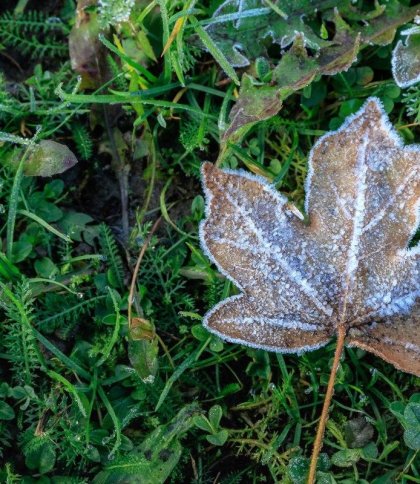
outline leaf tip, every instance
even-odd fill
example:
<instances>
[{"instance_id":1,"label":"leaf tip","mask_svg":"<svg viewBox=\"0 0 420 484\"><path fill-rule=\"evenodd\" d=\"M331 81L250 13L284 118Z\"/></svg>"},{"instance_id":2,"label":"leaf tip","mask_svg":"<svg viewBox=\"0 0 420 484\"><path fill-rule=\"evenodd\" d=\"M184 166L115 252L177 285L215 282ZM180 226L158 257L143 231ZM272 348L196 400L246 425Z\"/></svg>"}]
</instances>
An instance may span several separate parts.
<instances>
[{"instance_id":1,"label":"leaf tip","mask_svg":"<svg viewBox=\"0 0 420 484\"><path fill-rule=\"evenodd\" d=\"M201 170L203 178L205 179L209 176L211 176L211 175L216 168L212 163L208 162L204 162L202 165Z\"/></svg>"},{"instance_id":2,"label":"leaf tip","mask_svg":"<svg viewBox=\"0 0 420 484\"><path fill-rule=\"evenodd\" d=\"M201 171L203 183L203 187L207 197L210 199L210 192L214 191L217 185L217 181L216 179L218 174L220 174L222 170L216 167L213 163L209 162L204 162L201 167Z\"/></svg>"},{"instance_id":3,"label":"leaf tip","mask_svg":"<svg viewBox=\"0 0 420 484\"><path fill-rule=\"evenodd\" d=\"M362 109L363 114L364 113L369 117L376 119L380 119L385 113L384 107L382 101L377 97L372 96L368 98L364 105Z\"/></svg>"}]
</instances>

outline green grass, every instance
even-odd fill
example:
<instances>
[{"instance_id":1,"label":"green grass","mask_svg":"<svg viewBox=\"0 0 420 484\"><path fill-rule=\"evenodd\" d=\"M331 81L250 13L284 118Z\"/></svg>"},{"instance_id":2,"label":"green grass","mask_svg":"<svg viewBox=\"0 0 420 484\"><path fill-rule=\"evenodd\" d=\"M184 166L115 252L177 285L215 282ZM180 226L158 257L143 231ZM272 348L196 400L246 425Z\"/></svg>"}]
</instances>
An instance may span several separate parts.
<instances>
[{"instance_id":1,"label":"green grass","mask_svg":"<svg viewBox=\"0 0 420 484\"><path fill-rule=\"evenodd\" d=\"M205 214L199 167L205 160L263 175L300 208L303 204L308 152L321 134L336 128L372 94L381 98L392 122L408 144L419 135L419 89L400 90L393 81L390 65L393 44L364 46L350 70L331 76L318 75L305 87L285 92L280 113L263 117L224 138L244 70L234 68L204 27L220 2L140 1L131 14L130 23L113 24L108 11L97 46L101 72L78 80L65 45L74 24L75 6L73 1L29 2L20 18L12 16L16 2L8 2L0 16L0 140L0 320L0 482L79 483L85 482L194 483L304 483L335 347L333 342L325 348L299 356L275 354L223 342L199 324L206 310L238 290L205 258L198 241L198 224ZM318 483L420 483L419 441L414 438L419 378L401 372L369 353L347 348L339 370L318 473ZM16 136L31 139L40 125L37 139L51 139L67 145L79 158L79 164L54 178L28 177L22 172L26 147L14 143ZM280 54L271 48L268 60L259 60L248 69L268 89L274 88L270 73ZM143 248L133 300L128 299L133 271ZM90 34L97 37L96 11L91 9ZM171 42L162 58L160 54L169 38ZM61 18L46 24L43 17ZM200 48L201 41L209 45L206 53ZM128 324L129 305L134 319Z\"/></svg>"}]
</instances>

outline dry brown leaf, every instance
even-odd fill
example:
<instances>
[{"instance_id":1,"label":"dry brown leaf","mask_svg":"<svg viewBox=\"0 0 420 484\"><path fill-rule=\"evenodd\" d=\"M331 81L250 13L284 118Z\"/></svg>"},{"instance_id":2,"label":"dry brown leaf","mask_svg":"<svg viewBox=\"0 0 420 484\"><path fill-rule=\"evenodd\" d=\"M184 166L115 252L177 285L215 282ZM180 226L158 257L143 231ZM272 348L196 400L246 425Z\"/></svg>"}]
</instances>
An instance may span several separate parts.
<instances>
[{"instance_id":1,"label":"dry brown leaf","mask_svg":"<svg viewBox=\"0 0 420 484\"><path fill-rule=\"evenodd\" d=\"M82 76L83 87L96 87L101 80L104 50L104 46L100 42L98 37L100 30L96 13L88 11L88 8L96 4L96 0L78 0L76 12L76 20L69 37L69 50L72 69Z\"/></svg>"},{"instance_id":2,"label":"dry brown leaf","mask_svg":"<svg viewBox=\"0 0 420 484\"><path fill-rule=\"evenodd\" d=\"M405 146L390 124L378 98L370 98L359 112L347 119L342 128L320 138L310 153L306 206L309 221L306 225L297 209L263 179L241 171L220 170L207 162L202 168L207 201L207 215L199 230L204 250L220 271L243 292L220 303L204 317L204 324L209 330L230 341L279 352L302 352L321 347L340 331L346 334L346 343L374 353L402 370L420 376L420 316L419 287L420 247L407 248L418 226L420 189L419 176L420 146Z\"/></svg>"}]
</instances>

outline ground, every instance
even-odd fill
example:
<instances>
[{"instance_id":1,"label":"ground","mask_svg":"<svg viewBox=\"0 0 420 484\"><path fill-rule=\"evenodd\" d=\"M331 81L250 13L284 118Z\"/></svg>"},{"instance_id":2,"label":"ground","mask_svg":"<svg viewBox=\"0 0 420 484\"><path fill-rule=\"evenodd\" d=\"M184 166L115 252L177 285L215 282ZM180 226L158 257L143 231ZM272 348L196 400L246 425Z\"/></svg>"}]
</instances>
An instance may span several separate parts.
<instances>
[{"instance_id":1,"label":"ground","mask_svg":"<svg viewBox=\"0 0 420 484\"><path fill-rule=\"evenodd\" d=\"M204 329L200 320L217 302L239 292L205 256L198 238L198 227L205 214L200 168L205 161L262 175L302 211L308 154L318 137L338 127L372 95L380 98L395 128L407 144L415 143L419 133L419 88L400 89L392 78L391 54L404 26L414 18L408 2L390 2L385 11L376 10L369 28L381 27L389 33L385 40L362 40L357 58L342 52L337 74L317 64L316 49L326 49L342 26L326 1L299 28L322 32L306 51L299 38L281 48L266 36L267 53L254 52L256 33L245 33L250 66L237 67L223 43L233 32L205 28L221 2L137 1L128 20L115 20L133 5L119 1L79 1L78 17L74 0L22 1L6 0L0 6L0 317L0 482L52 482L227 483L271 482L304 483L336 343L301 355L273 353L224 342ZM418 427L418 379L363 351L346 347L338 372L318 473L318 483L363 483L420 482ZM52 140L68 147L79 161L66 172L61 150L52 157L58 168L54 176L27 176L40 140ZM355 46L356 30L368 24L344 2L338 8L350 27L340 45ZM367 15L375 6L358 1L354 5ZM236 118L229 113L233 106L245 108ZM42 167L51 168L51 159L41 156ZM330 62L336 51L323 51ZM269 2L253 2L267 10ZM184 26L180 12L190 16ZM256 15L255 27L265 20ZM289 13L288 22L300 16ZM287 61L286 70L275 69ZM219 32L221 43L212 43Z\"/></svg>"}]
</instances>

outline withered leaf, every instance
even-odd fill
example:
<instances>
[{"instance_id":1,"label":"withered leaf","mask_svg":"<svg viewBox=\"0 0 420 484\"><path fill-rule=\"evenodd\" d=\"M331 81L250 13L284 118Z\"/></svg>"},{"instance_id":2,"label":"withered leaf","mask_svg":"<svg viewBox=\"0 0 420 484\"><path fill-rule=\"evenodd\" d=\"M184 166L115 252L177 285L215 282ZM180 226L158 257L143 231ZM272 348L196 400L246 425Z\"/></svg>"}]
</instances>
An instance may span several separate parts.
<instances>
[{"instance_id":1,"label":"withered leaf","mask_svg":"<svg viewBox=\"0 0 420 484\"><path fill-rule=\"evenodd\" d=\"M100 29L96 13L90 11L87 9L96 3L94 0L78 0L76 12L76 20L69 37L69 49L71 64L72 68L83 77L84 85L90 87L94 87L101 81L101 67L103 63L103 55L104 47L99 40L98 36Z\"/></svg>"},{"instance_id":2,"label":"withered leaf","mask_svg":"<svg viewBox=\"0 0 420 484\"><path fill-rule=\"evenodd\" d=\"M420 185L419 181L420 146L404 146L389 122L378 99L370 98L359 112L349 118L339 130L325 135L314 146L309 157L309 172L306 184L306 210L309 222L304 223L301 213L262 178L240 171L220 170L207 162L202 168L207 201L206 218L200 226L201 243L205 252L223 274L243 292L221 302L205 315L204 324L209 330L227 340L278 352L302 352L323 346L341 329L345 328L347 344L372 352L400 369L420 376L420 311L419 290L420 249L408 247L418 224Z\"/></svg>"}]
</instances>

